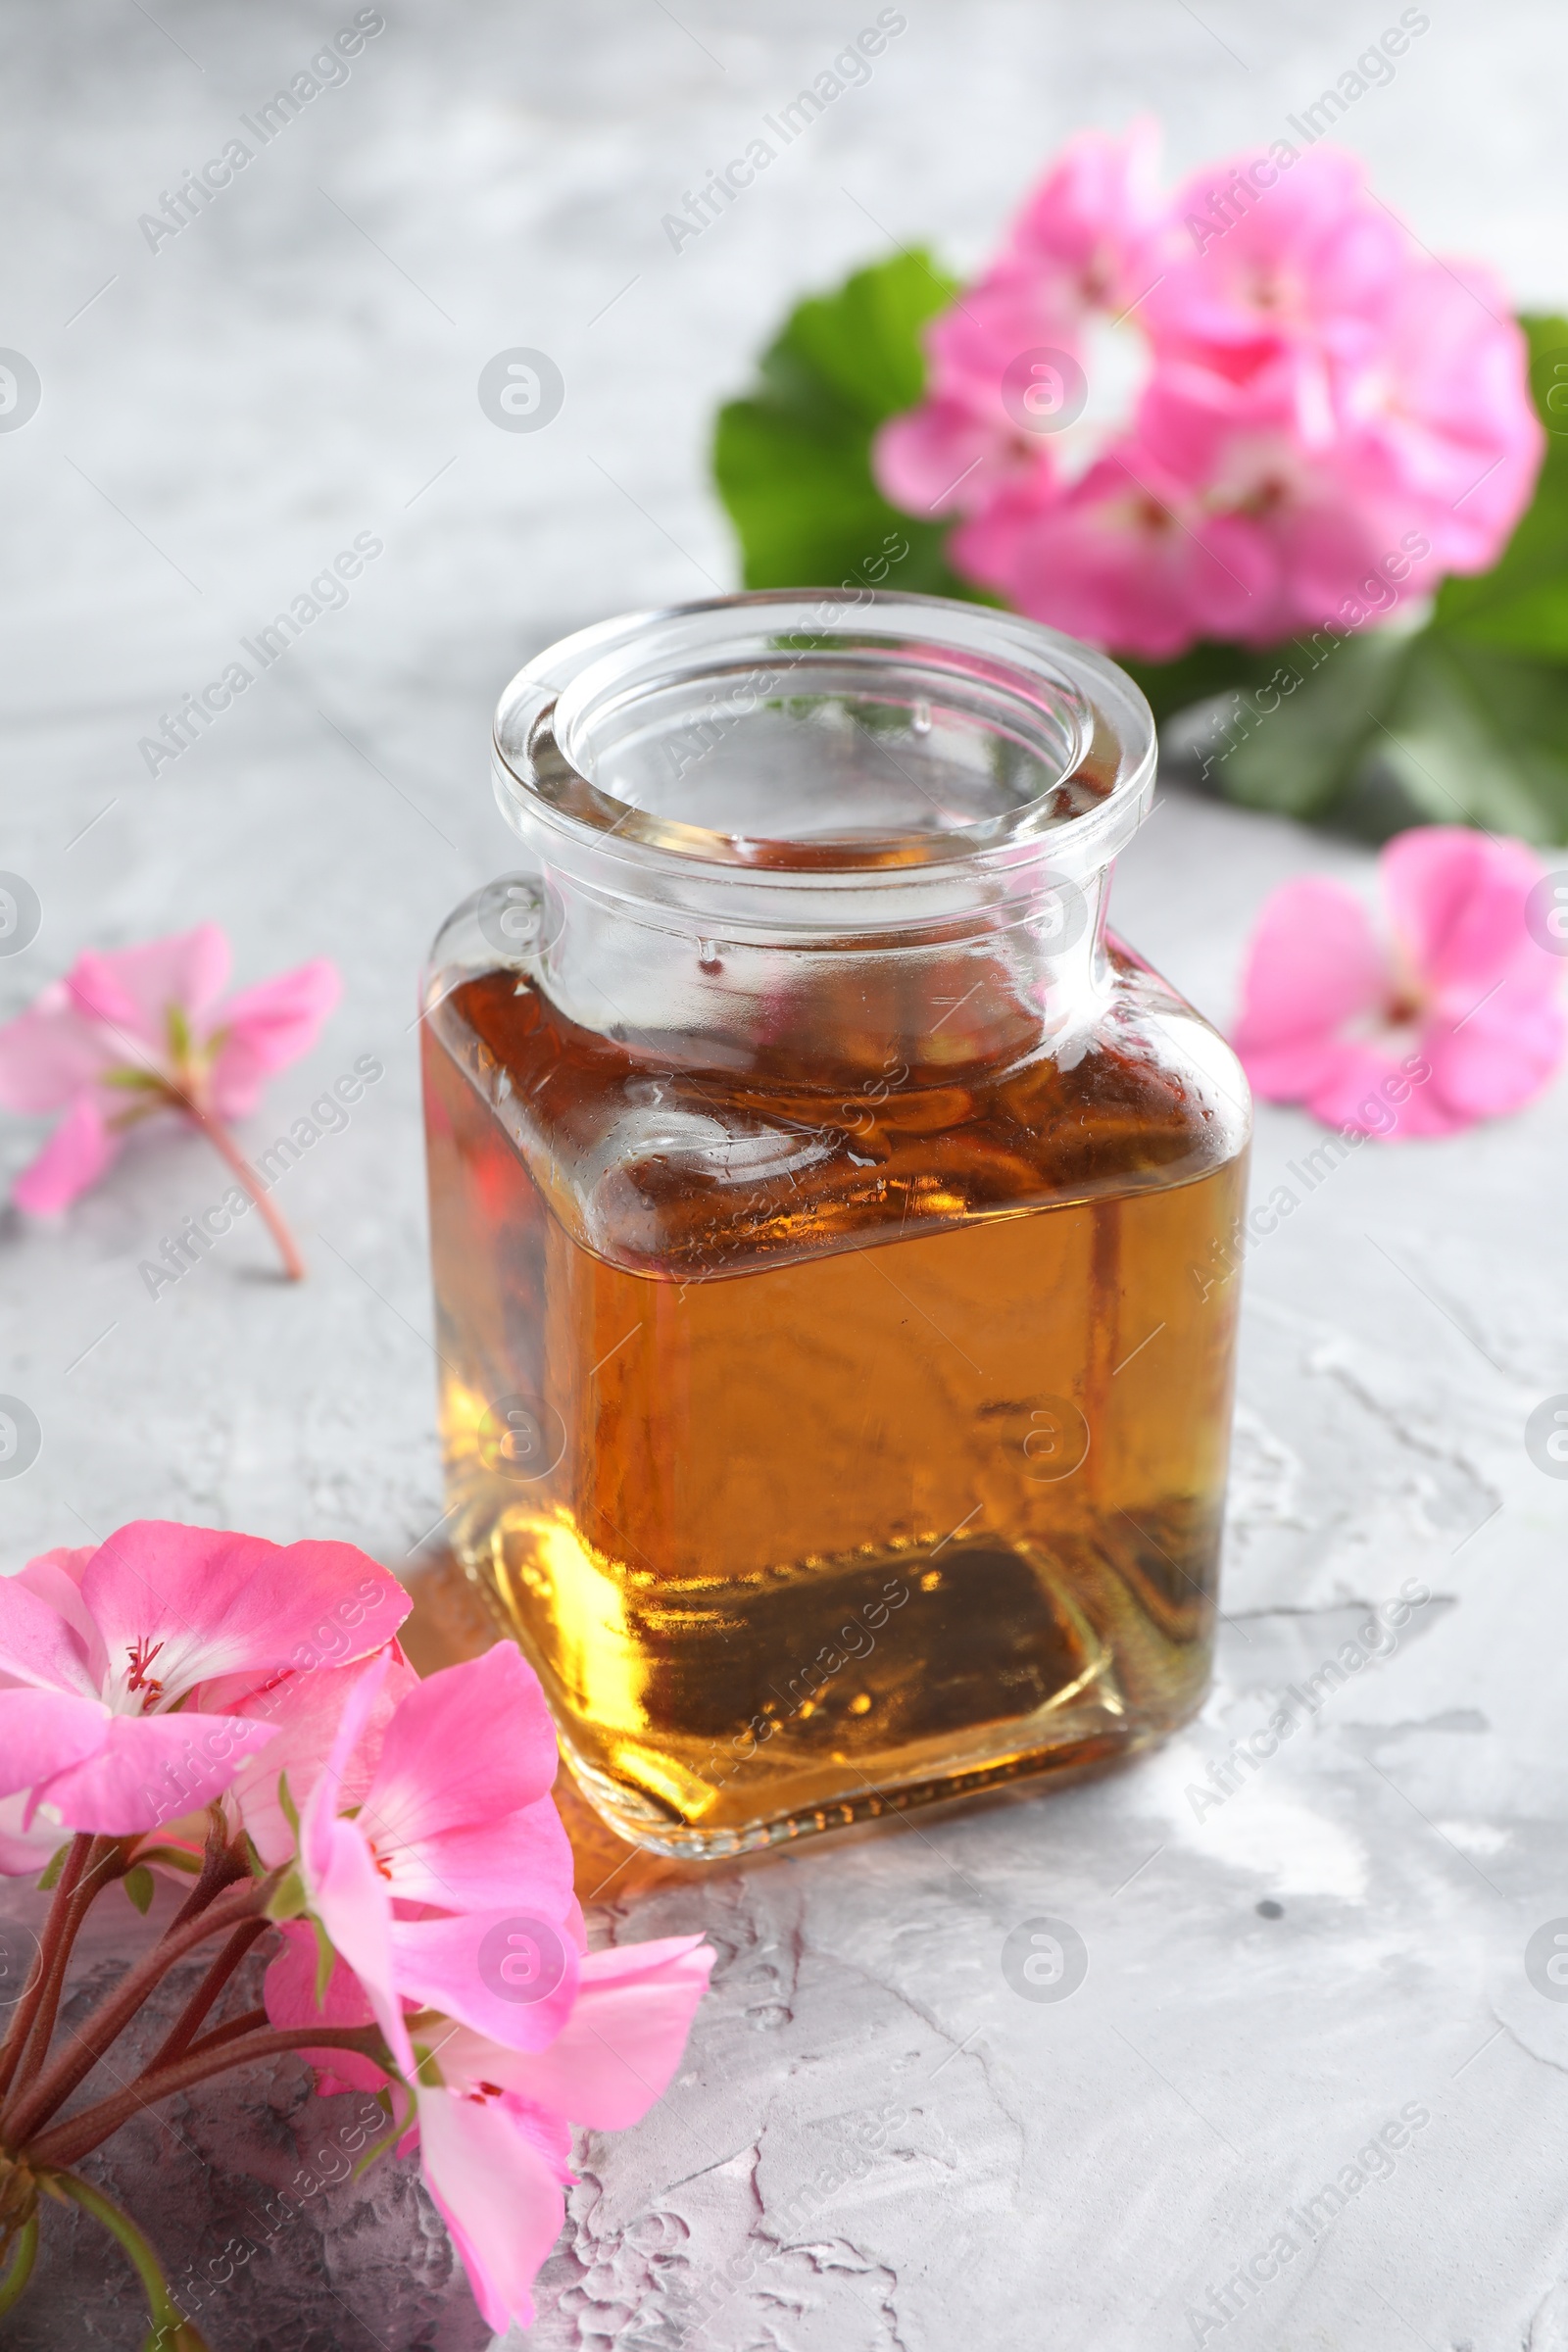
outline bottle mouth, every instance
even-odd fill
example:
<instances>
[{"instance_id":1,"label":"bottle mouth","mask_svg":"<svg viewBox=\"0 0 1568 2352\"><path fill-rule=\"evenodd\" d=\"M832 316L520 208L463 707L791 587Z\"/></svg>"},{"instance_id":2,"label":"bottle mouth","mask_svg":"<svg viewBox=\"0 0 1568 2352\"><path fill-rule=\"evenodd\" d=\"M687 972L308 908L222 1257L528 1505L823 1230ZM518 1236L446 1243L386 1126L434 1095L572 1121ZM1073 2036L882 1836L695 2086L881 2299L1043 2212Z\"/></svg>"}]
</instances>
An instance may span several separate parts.
<instances>
[{"instance_id":1,"label":"bottle mouth","mask_svg":"<svg viewBox=\"0 0 1568 2352\"><path fill-rule=\"evenodd\" d=\"M1111 662L1054 631L990 608L942 599L852 588L737 595L617 618L568 637L533 660L503 695L495 726L495 785L504 811L518 830L645 867L731 876L871 880L877 869L983 867L1048 856L1054 869L1080 876L1107 862L1147 811L1154 775L1153 720L1138 688Z\"/></svg>"}]
</instances>

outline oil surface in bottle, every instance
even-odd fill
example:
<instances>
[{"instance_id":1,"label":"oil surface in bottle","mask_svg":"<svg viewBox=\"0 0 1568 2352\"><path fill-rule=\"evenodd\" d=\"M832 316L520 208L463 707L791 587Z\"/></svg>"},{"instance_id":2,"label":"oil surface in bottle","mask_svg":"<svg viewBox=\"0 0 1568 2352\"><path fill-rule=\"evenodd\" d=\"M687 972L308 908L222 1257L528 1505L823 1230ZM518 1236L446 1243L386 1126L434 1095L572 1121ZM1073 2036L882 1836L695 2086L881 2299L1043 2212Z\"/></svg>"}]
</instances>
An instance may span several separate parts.
<instances>
[{"instance_id":1,"label":"oil surface in bottle","mask_svg":"<svg viewBox=\"0 0 1568 2352\"><path fill-rule=\"evenodd\" d=\"M1069 1070L1040 1053L998 1069L901 1065L853 1095L853 1132L825 1124L846 1106L777 1047L737 1066L695 1072L568 1021L538 987L509 968L462 982L423 1024L443 1428L455 1546L538 1669L578 1778L623 1834L672 1852L713 1855L1031 1772L1078 1768L1148 1743L1193 1712L1206 1684L1229 1428L1236 1283L1225 1279L1246 1159L1152 1040L1159 1004L1197 1020L1131 957L1112 950L1110 1008L1096 1048Z\"/></svg>"}]
</instances>

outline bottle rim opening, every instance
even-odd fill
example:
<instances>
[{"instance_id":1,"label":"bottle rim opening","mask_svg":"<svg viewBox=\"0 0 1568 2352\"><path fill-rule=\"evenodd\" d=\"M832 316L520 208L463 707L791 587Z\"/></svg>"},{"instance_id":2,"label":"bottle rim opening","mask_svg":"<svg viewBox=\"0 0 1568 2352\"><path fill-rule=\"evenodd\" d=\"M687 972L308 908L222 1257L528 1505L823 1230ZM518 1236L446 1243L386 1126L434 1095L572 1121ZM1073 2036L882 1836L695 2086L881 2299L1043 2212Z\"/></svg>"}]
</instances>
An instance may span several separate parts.
<instances>
[{"instance_id":1,"label":"bottle rim opening","mask_svg":"<svg viewBox=\"0 0 1568 2352\"><path fill-rule=\"evenodd\" d=\"M543 832L569 864L571 850L678 877L814 888L918 885L920 868L978 872L1047 858L1055 872L1082 877L1109 861L1147 812L1154 779L1153 716L1134 681L1107 658L1058 632L990 606L851 586L841 590L756 591L624 615L576 632L536 656L506 689L495 715L494 778L502 812L524 836ZM782 777L797 787L794 823L773 829L768 795Z\"/></svg>"}]
</instances>

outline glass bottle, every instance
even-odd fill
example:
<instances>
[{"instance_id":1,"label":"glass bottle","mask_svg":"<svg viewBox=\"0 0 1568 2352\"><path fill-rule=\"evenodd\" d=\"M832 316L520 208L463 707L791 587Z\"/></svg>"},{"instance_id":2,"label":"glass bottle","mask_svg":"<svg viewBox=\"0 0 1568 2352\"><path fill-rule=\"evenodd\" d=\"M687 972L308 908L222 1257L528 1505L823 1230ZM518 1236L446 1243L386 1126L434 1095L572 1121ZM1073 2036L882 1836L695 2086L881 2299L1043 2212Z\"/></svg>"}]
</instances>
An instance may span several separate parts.
<instances>
[{"instance_id":1,"label":"glass bottle","mask_svg":"<svg viewBox=\"0 0 1568 2352\"><path fill-rule=\"evenodd\" d=\"M1037 624L966 603L853 591L739 596L604 623L540 654L503 696L495 734L495 788L525 857L458 909L435 942L422 1020L438 1349L451 1542L541 1676L569 1762L589 1797L623 1836L659 1851L712 1857L1012 1779L1090 1768L1156 1740L1198 1708L1209 1674L1239 1287L1229 1274L1250 1130L1246 1080L1225 1042L1104 926L1111 861L1150 806L1155 749L1148 705L1112 662Z\"/></svg>"}]
</instances>

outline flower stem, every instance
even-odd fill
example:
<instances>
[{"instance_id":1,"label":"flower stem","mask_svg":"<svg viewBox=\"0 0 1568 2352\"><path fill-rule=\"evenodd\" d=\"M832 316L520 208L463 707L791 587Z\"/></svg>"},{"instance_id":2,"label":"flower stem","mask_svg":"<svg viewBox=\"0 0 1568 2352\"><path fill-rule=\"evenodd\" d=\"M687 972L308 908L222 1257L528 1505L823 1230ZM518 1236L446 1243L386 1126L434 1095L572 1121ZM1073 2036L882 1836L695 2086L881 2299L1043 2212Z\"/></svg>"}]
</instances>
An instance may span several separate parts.
<instances>
[{"instance_id":1,"label":"flower stem","mask_svg":"<svg viewBox=\"0 0 1568 2352\"><path fill-rule=\"evenodd\" d=\"M230 1847L221 1805L215 1802L209 1809L209 1824L201 1869L195 1885L170 1926L175 1931L205 1910L218 1893L236 1881L250 1874L236 1846Z\"/></svg>"},{"instance_id":2,"label":"flower stem","mask_svg":"<svg viewBox=\"0 0 1568 2352\"><path fill-rule=\"evenodd\" d=\"M51 2176L40 2183L56 2196L77 2203L117 2238L136 2271L147 2296L153 2325L153 2341L178 2344L192 2352L197 2352L203 2341L174 2305L162 2266L150 2243L122 2210L90 2183L67 2172Z\"/></svg>"},{"instance_id":3,"label":"flower stem","mask_svg":"<svg viewBox=\"0 0 1568 2352\"><path fill-rule=\"evenodd\" d=\"M74 1839L62 1872L40 1942L40 1967L26 1997L27 2018L18 2018L8 2038L0 2071L0 2092L9 2086L18 2096L44 2063L53 2033L72 1949L87 1911L104 1887L125 1874L125 1853L120 1840L82 1833Z\"/></svg>"},{"instance_id":4,"label":"flower stem","mask_svg":"<svg viewBox=\"0 0 1568 2352\"><path fill-rule=\"evenodd\" d=\"M306 1270L289 1229L235 1141L220 1121L191 1097L182 1098L181 1107L216 1149L259 1209L279 1250L287 1279L302 1280Z\"/></svg>"},{"instance_id":5,"label":"flower stem","mask_svg":"<svg viewBox=\"0 0 1568 2352\"><path fill-rule=\"evenodd\" d=\"M392 2064L376 2025L336 2029L318 2025L255 2033L197 2049L157 2074L149 2074L95 2106L59 2123L27 2150L26 2161L33 2170L76 2162L142 2108L220 2073L298 2049L336 2048L355 2050L389 2068Z\"/></svg>"},{"instance_id":6,"label":"flower stem","mask_svg":"<svg viewBox=\"0 0 1568 2352\"><path fill-rule=\"evenodd\" d=\"M265 2029L270 2023L267 2009L259 2007L226 2022L189 2045L188 2054L193 2055L213 2049L242 2034Z\"/></svg>"},{"instance_id":7,"label":"flower stem","mask_svg":"<svg viewBox=\"0 0 1568 2352\"><path fill-rule=\"evenodd\" d=\"M253 1944L267 1932L270 1922L265 1918L245 1920L238 1926L211 1965L204 1980L143 2072L150 2075L177 2059L190 2047L203 2022L224 1986Z\"/></svg>"},{"instance_id":8,"label":"flower stem","mask_svg":"<svg viewBox=\"0 0 1568 2352\"><path fill-rule=\"evenodd\" d=\"M171 1929L147 1956L128 1972L110 1998L95 2011L84 2029L30 2086L21 2087L0 2123L0 2139L13 2150L32 2135L83 2081L171 1966L207 1937L263 1912L281 1875L275 1872L268 1879L224 1890L200 1917L177 1929Z\"/></svg>"},{"instance_id":9,"label":"flower stem","mask_svg":"<svg viewBox=\"0 0 1568 2352\"><path fill-rule=\"evenodd\" d=\"M15 2254L0 2282L0 2316L8 2311L16 2302L27 2284L33 2267L38 2237L38 2217L35 2211L19 2232Z\"/></svg>"},{"instance_id":10,"label":"flower stem","mask_svg":"<svg viewBox=\"0 0 1568 2352\"><path fill-rule=\"evenodd\" d=\"M78 1833L73 1839L54 1891L41 1941L37 1973L19 2001L0 2052L0 2092L10 2085L48 1985L72 1902L94 1841L91 1833Z\"/></svg>"}]
</instances>

